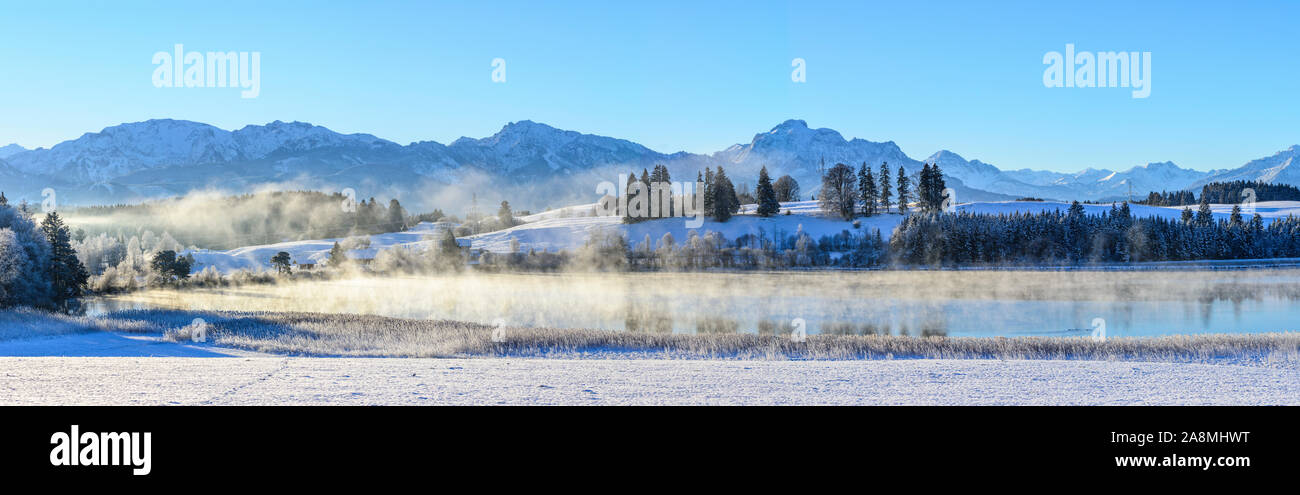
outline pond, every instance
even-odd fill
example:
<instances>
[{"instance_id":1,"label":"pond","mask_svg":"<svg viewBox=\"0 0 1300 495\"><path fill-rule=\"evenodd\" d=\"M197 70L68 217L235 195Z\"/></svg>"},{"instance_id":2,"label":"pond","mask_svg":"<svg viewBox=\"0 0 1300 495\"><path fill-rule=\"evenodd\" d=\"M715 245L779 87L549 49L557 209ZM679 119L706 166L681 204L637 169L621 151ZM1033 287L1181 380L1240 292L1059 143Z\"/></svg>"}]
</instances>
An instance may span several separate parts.
<instances>
[{"instance_id":1,"label":"pond","mask_svg":"<svg viewBox=\"0 0 1300 495\"><path fill-rule=\"evenodd\" d=\"M1091 335L1096 318L1103 320L1108 336L1147 336L1177 334L1300 331L1300 269L1202 272L908 271L743 273L525 273L367 278L191 290L151 290L87 301L90 314L121 309L157 308L195 310L293 311L372 314L408 318L460 320L511 326L541 326L686 333L787 333L798 326L808 333L975 336L1056 336Z\"/></svg>"}]
</instances>

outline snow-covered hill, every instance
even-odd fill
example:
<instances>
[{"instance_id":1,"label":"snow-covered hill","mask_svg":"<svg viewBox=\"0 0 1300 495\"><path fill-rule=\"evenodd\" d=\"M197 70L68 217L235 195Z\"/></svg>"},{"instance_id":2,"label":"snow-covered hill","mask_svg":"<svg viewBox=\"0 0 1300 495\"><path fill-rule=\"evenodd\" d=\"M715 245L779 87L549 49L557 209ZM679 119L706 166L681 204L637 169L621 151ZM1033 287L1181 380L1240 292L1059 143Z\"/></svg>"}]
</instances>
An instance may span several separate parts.
<instances>
[{"instance_id":1,"label":"snow-covered hill","mask_svg":"<svg viewBox=\"0 0 1300 495\"><path fill-rule=\"evenodd\" d=\"M591 216L593 205L578 205L523 217L524 224L508 229L461 238L473 248L499 253L510 253L512 240L519 242L520 251L536 250L552 252L578 249L596 230L614 230L626 237L632 247L642 244L648 236L656 248L665 234L671 234L677 246L687 239L692 229L700 235L716 231L731 241L747 234L771 237L778 233L789 235L801 230L816 238L855 230L852 223L825 215L815 201L781 203L782 211L788 210L792 212L765 218L752 215L756 205L744 205L741 214L724 223L706 220L701 227L689 229L684 218L661 219L625 225L620 217ZM324 263L334 243L344 239L322 239L243 247L225 251L201 250L188 251L196 260L195 272L211 266L223 272L241 269L270 269L270 257L281 251L288 252L295 263ZM372 258L380 250L396 247L423 250L432 246L432 234L455 225L424 222L404 232L370 235L370 248L348 252L352 258ZM1031 213L1058 210L1064 212L1070 205L1064 202L1006 202L975 202L958 205L958 211L991 214ZM1265 219L1281 218L1291 215L1300 216L1300 201L1258 202L1256 210ZM861 231L879 230L886 240L903 218L895 213L857 219ZM1179 218L1182 208L1130 205L1132 215L1139 217ZM1112 206L1108 204L1083 204L1085 212L1093 215L1108 212ZM1233 205L1213 205L1214 217L1227 219Z\"/></svg>"}]
</instances>

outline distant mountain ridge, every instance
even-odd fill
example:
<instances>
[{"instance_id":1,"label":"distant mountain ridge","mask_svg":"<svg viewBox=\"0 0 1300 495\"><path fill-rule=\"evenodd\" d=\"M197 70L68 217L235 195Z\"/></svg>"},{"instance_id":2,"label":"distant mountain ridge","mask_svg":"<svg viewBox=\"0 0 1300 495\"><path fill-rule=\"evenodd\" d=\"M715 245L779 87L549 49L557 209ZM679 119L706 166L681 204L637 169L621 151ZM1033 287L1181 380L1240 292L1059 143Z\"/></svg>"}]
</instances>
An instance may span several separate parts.
<instances>
[{"instance_id":1,"label":"distant mountain ridge","mask_svg":"<svg viewBox=\"0 0 1300 495\"><path fill-rule=\"evenodd\" d=\"M737 187L753 189L759 168L766 166L773 178L788 173L801 183L804 197L816 192L822 169L843 162L857 168L864 163L876 172L884 161L896 177L898 166L915 175L923 163L939 163L960 201L1012 199L1027 196L1055 199L1103 200L1142 196L1151 191L1197 188L1215 180L1259 180L1300 185L1299 145L1236 168L1203 172L1181 168L1170 162L1153 163L1120 171L1089 169L1074 173L1004 169L943 149L918 162L891 141L875 142L859 138L847 139L833 129L809 127L803 120L787 120L745 142L710 154L662 153L631 141L561 129L528 120L509 123L496 133L480 139L462 137L447 145L428 140L402 145L368 134L342 134L310 123L277 121L228 131L201 122L159 119L113 126L47 148L29 150L13 144L0 149L0 190L9 190L10 198L38 199L41 188L54 187L66 204L125 202L181 194L200 187L236 190L268 184L305 188L354 188L362 195L409 195L421 200L430 186L471 184L483 189L484 200L511 199L511 193L490 188L527 187L535 197L517 198L525 206L539 207L561 199L593 199L595 183L664 163L677 180L692 180L703 167L724 166Z\"/></svg>"}]
</instances>

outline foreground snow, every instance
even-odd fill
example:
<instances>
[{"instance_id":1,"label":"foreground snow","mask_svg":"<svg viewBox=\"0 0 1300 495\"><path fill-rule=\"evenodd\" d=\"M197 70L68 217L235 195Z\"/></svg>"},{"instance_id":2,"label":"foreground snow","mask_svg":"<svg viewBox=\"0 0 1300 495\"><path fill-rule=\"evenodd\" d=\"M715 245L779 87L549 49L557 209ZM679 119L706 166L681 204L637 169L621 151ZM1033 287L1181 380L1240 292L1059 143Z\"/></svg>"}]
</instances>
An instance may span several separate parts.
<instances>
[{"instance_id":1,"label":"foreground snow","mask_svg":"<svg viewBox=\"0 0 1300 495\"><path fill-rule=\"evenodd\" d=\"M90 333L0 341L0 405L387 405L606 404L614 405L699 404L973 405L1194 404L1247 405L1300 404L1300 372L1294 359L1253 361L1249 364L1063 360L931 359L821 361L769 361L690 359L476 357L472 358L377 358L287 357L200 344L166 342L156 337L110 332Z\"/></svg>"},{"instance_id":2,"label":"foreground snow","mask_svg":"<svg viewBox=\"0 0 1300 495\"><path fill-rule=\"evenodd\" d=\"M1246 366L1133 362L977 360L817 361L596 360L487 358L475 359L322 358L255 357L251 358L0 357L0 404L157 405L379 405L591 404L618 405L702 404L971 405L1027 405L1300 404L1300 382L1295 371Z\"/></svg>"}]
</instances>

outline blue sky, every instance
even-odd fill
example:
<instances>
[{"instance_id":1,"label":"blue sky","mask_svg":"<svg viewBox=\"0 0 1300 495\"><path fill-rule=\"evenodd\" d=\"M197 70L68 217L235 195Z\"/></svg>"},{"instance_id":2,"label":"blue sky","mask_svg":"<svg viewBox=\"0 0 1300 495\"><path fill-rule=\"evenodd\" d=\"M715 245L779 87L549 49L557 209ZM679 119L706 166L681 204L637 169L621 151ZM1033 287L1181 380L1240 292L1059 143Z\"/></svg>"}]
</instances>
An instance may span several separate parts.
<instances>
[{"instance_id":1,"label":"blue sky","mask_svg":"<svg viewBox=\"0 0 1300 495\"><path fill-rule=\"evenodd\" d=\"M0 20L0 142L45 147L113 124L156 118L192 119L230 129L277 120L312 122L342 132L366 132L401 143L489 136L507 122L528 119L562 128L629 139L661 151L715 152L793 117L872 141L893 140L914 159L944 148L1009 169L1077 170L1087 167L1124 168L1165 159L1195 169L1235 167L1300 142L1300 45L1294 33L1300 2L708 2L301 2L109 3L7 2ZM262 92L256 99L241 99L236 88L154 88L152 56L179 43L194 51L260 51ZM1044 53L1063 50L1068 42L1081 51L1139 51L1152 53L1152 92L1147 99L1132 99L1127 88L1046 88L1042 83ZM791 59L807 60L807 83L791 82ZM492 58L506 59L506 83L491 82Z\"/></svg>"}]
</instances>

